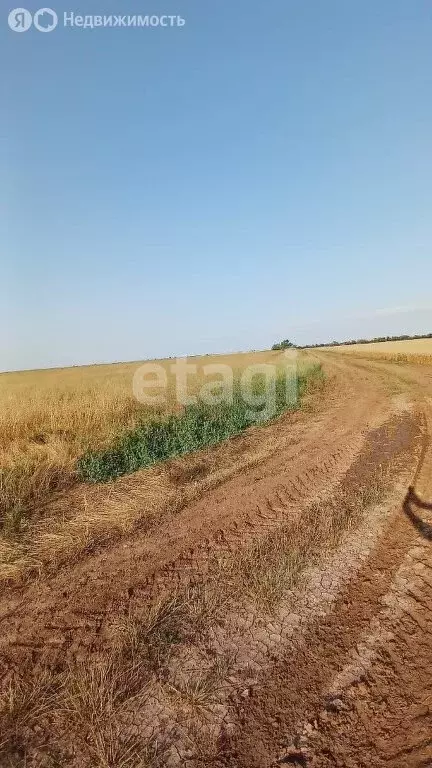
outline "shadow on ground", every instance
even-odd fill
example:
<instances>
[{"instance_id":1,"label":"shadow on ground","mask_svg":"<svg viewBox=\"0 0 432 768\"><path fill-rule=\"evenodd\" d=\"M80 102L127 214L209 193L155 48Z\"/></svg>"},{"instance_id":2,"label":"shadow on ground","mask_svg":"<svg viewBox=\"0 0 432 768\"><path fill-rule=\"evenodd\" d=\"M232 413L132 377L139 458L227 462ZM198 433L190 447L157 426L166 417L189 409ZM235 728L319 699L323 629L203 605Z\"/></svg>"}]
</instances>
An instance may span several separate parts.
<instances>
[{"instance_id":1,"label":"shadow on ground","mask_svg":"<svg viewBox=\"0 0 432 768\"><path fill-rule=\"evenodd\" d=\"M427 510L432 510L432 503L425 502L417 495L413 487L410 485L403 504L403 510L414 526L424 538L432 541L432 525L428 522L422 519L419 514L413 511L412 506Z\"/></svg>"}]
</instances>

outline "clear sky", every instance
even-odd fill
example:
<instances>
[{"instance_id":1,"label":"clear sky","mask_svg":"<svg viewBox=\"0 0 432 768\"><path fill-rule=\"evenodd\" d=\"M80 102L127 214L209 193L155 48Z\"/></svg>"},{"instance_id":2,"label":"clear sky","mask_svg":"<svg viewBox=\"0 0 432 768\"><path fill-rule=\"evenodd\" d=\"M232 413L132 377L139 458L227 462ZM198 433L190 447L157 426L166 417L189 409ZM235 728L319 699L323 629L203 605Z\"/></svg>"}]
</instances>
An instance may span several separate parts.
<instances>
[{"instance_id":1,"label":"clear sky","mask_svg":"<svg viewBox=\"0 0 432 768\"><path fill-rule=\"evenodd\" d=\"M89 0L81 5L51 4L62 19L64 10L85 14L180 14L187 22L182 28L57 29L45 34L33 28L19 35L7 27L8 6L1 11L2 126L2 261L0 366L3 370L269 347L276 340L287 337L301 343L345 337L432 331L432 8L426 0L234 0L121 0ZM24 0L27 9L38 10L40 2Z\"/></svg>"}]
</instances>

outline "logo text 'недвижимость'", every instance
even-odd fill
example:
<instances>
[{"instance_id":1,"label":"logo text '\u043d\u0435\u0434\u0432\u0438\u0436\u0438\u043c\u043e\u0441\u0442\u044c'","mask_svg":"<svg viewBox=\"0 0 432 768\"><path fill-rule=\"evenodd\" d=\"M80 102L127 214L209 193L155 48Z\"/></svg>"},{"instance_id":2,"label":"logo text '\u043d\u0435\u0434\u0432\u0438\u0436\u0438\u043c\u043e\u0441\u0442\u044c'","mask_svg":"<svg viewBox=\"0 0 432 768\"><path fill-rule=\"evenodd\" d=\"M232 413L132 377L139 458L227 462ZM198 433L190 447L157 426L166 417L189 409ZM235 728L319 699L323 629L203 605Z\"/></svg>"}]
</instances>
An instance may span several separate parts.
<instances>
[{"instance_id":1,"label":"logo text '\u043d\u0435\u0434\u0432\u0438\u0436\u0438\u043c\u043e\u0441\u0442\u044c'","mask_svg":"<svg viewBox=\"0 0 432 768\"><path fill-rule=\"evenodd\" d=\"M165 14L159 15L152 14L142 15L119 15L115 14L105 15L76 14L72 11L63 13L63 17L60 21L56 11L50 8L42 8L33 13L24 8L16 8L9 13L8 18L9 27L16 32L27 32L33 25L39 32L51 32L62 22L63 27L67 28L80 29L127 28L131 27L138 28L182 28L186 22L184 18L178 15L169 15Z\"/></svg>"}]
</instances>

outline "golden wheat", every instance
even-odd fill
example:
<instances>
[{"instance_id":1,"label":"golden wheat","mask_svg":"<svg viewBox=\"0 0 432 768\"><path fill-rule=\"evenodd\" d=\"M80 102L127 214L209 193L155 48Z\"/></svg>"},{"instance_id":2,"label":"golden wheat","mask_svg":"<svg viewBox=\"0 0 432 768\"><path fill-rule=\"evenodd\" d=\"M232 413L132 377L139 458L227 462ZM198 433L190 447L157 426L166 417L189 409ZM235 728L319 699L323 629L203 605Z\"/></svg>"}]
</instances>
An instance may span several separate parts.
<instances>
[{"instance_id":1,"label":"golden wheat","mask_svg":"<svg viewBox=\"0 0 432 768\"><path fill-rule=\"evenodd\" d=\"M106 445L122 431L130 429L152 413L135 399L132 389L133 375L141 363L129 363L0 374L0 515L6 516L5 526L13 533L22 523L22 508L43 501L50 491L66 487L73 482L75 461L88 448L98 449ZM274 360L277 353L263 352L212 357L207 356L190 359L197 367L197 373L189 377L190 393L196 392L203 382L202 366L211 362L228 363L235 370L254 363ZM168 376L168 386L166 411L175 408L175 396L172 377ZM173 361L168 359L157 361L167 372Z\"/></svg>"},{"instance_id":2,"label":"golden wheat","mask_svg":"<svg viewBox=\"0 0 432 768\"><path fill-rule=\"evenodd\" d=\"M0 520L4 538L15 538L25 533L30 509L34 513L39 511L52 492L68 488L76 483L75 470L77 458L87 450L103 448L124 431L132 429L144 419L155 415L155 410L141 404L134 396L132 387L133 377L141 362L21 372L0 374ZM189 362L196 365L196 372L188 377L189 392L194 395L206 380L202 366L215 362L230 365L236 374L251 364L277 361L281 353L268 351L220 356L207 356L190 358ZM168 386L163 410L167 412L176 409L175 380L169 370L174 361L166 359L157 361L167 372Z\"/></svg>"},{"instance_id":3,"label":"golden wheat","mask_svg":"<svg viewBox=\"0 0 432 768\"><path fill-rule=\"evenodd\" d=\"M410 363L425 365L432 365L432 339L411 339L412 340L382 342L361 344L356 344L347 346L343 345L338 347L325 347L324 350L329 350L337 352L341 354L350 354L359 357L391 362Z\"/></svg>"}]
</instances>

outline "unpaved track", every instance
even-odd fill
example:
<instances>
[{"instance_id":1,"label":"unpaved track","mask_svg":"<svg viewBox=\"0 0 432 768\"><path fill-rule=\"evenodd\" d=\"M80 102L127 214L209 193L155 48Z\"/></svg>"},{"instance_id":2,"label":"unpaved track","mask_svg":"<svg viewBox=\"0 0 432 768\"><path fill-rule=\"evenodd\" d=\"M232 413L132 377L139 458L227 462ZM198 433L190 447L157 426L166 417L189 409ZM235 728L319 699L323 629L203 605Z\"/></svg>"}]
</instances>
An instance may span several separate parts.
<instances>
[{"instance_id":1,"label":"unpaved track","mask_svg":"<svg viewBox=\"0 0 432 768\"><path fill-rule=\"evenodd\" d=\"M213 553L235 552L294 517L312 502L331 495L360 454L370 434L409 407L423 418L423 446L413 481L416 495L409 496L403 512L403 500L408 488L399 489L370 554L348 583L342 582L339 593L325 614L310 622L297 646L289 643L262 669L249 698L238 700L233 696L229 705L229 735L222 730L214 765L266 768L282 763L309 766L398 766L432 766L432 568L430 531L426 518L432 519L432 510L418 504L432 502L432 373L427 369L342 359L330 354L322 357L332 379L331 387L314 411L283 419L273 428L278 450L261 464L240 474L150 530L129 537L22 589L6 591L0 605L0 674L6 682L11 671L29 663L59 668L67 657L84 658L110 644L109 625L157 593L199 574L204 579L208 560Z\"/></svg>"},{"instance_id":2,"label":"unpaved track","mask_svg":"<svg viewBox=\"0 0 432 768\"><path fill-rule=\"evenodd\" d=\"M302 766L353 768L426 768L432 765L432 374L415 367L353 361L353 366L360 370L376 371L377 377L397 384L415 398L424 420L423 445L412 481L415 491L406 489L391 514L380 541L360 572L341 592L333 610L313 623L297 649L291 645L286 655L261 677L248 703L232 703L236 723L234 735L222 744L221 765L256 768L287 764Z\"/></svg>"},{"instance_id":3,"label":"unpaved track","mask_svg":"<svg viewBox=\"0 0 432 768\"><path fill-rule=\"evenodd\" d=\"M388 591L381 600L383 608L375 617L375 634L379 628L378 639L373 637L369 645L372 653L371 663L347 670L347 678L334 686L336 693L338 686L348 707L325 721L324 727L316 732L315 765L365 765L418 768L422 766L432 766L432 524L428 523L427 518L432 522L432 398L423 405L427 423L424 446L414 480L415 492L408 492L403 507L407 519L419 534L413 541L411 530L402 530L399 541L385 543L388 556L397 556L398 549L405 545L405 556Z\"/></svg>"}]
</instances>

